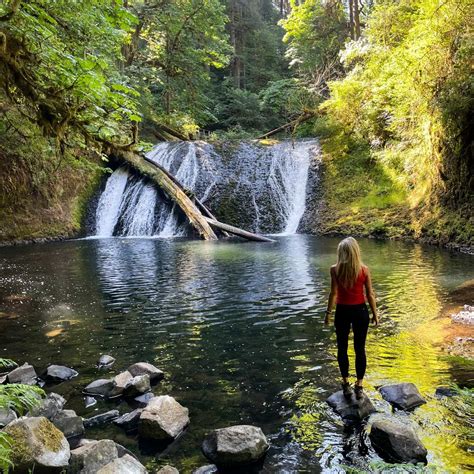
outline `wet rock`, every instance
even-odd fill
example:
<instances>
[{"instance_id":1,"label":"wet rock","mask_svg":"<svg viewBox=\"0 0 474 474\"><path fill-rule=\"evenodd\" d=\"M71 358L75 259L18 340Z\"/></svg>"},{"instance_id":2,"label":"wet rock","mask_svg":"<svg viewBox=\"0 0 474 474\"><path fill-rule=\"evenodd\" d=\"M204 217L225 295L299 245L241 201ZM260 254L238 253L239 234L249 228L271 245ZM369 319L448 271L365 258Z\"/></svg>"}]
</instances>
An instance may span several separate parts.
<instances>
[{"instance_id":1,"label":"wet rock","mask_svg":"<svg viewBox=\"0 0 474 474\"><path fill-rule=\"evenodd\" d=\"M229 466L229 467L256 462L264 456L269 447L267 440L261 429L258 427L247 425L238 425L230 427L215 430L206 436L202 446L203 453L218 466Z\"/></svg>"},{"instance_id":2,"label":"wet rock","mask_svg":"<svg viewBox=\"0 0 474 474\"><path fill-rule=\"evenodd\" d=\"M148 404L155 396L153 393L149 392L134 398L134 400L138 405L140 407L146 407Z\"/></svg>"},{"instance_id":3,"label":"wet rock","mask_svg":"<svg viewBox=\"0 0 474 474\"><path fill-rule=\"evenodd\" d=\"M457 395L457 391L449 387L443 386L440 387L437 387L435 392L435 396L440 397L452 397Z\"/></svg>"},{"instance_id":4,"label":"wet rock","mask_svg":"<svg viewBox=\"0 0 474 474\"><path fill-rule=\"evenodd\" d=\"M98 365L97 363L98 368L109 368L115 363L116 359L113 357L109 355L101 355L98 361Z\"/></svg>"},{"instance_id":5,"label":"wet rock","mask_svg":"<svg viewBox=\"0 0 474 474\"><path fill-rule=\"evenodd\" d=\"M111 392L109 393L108 397L121 396L128 384L132 381L133 377L130 372L124 371L114 377L113 380L115 382L115 386Z\"/></svg>"},{"instance_id":6,"label":"wet rock","mask_svg":"<svg viewBox=\"0 0 474 474\"><path fill-rule=\"evenodd\" d=\"M89 396L86 396L84 399L84 403L86 408L92 407L93 406L97 404L97 400L93 397Z\"/></svg>"},{"instance_id":7,"label":"wet rock","mask_svg":"<svg viewBox=\"0 0 474 474\"><path fill-rule=\"evenodd\" d=\"M353 393L348 400L343 394L343 391L341 390L331 395L327 400L327 403L331 406L338 415L340 415L344 422L349 424L353 423L357 423L361 421L371 414L376 412L376 410L368 396L364 393L360 400L357 399Z\"/></svg>"},{"instance_id":8,"label":"wet rock","mask_svg":"<svg viewBox=\"0 0 474 474\"><path fill-rule=\"evenodd\" d=\"M63 433L66 438L72 438L81 436L84 434L85 430L82 417L78 416L74 410L61 410L51 420L54 425Z\"/></svg>"},{"instance_id":9,"label":"wet rock","mask_svg":"<svg viewBox=\"0 0 474 474\"><path fill-rule=\"evenodd\" d=\"M63 408L66 403L66 400L62 396L56 393L52 392L46 396L46 398L41 400L40 404L31 409L27 416L37 417L42 416L46 417L48 420L52 420Z\"/></svg>"},{"instance_id":10,"label":"wet rock","mask_svg":"<svg viewBox=\"0 0 474 474\"><path fill-rule=\"evenodd\" d=\"M210 464L208 465L202 466L192 472L192 474L216 474L218 473L218 469L216 465L212 464Z\"/></svg>"},{"instance_id":11,"label":"wet rock","mask_svg":"<svg viewBox=\"0 0 474 474\"><path fill-rule=\"evenodd\" d=\"M380 456L385 460L389 462L416 463L421 462L426 463L427 451L419 439L412 427L388 416L380 416L371 425L369 437L373 447Z\"/></svg>"},{"instance_id":12,"label":"wet rock","mask_svg":"<svg viewBox=\"0 0 474 474\"><path fill-rule=\"evenodd\" d=\"M401 383L397 384L387 385L382 386L379 390L383 398L396 408L403 410L411 410L421 405L426 403L416 387L413 383Z\"/></svg>"},{"instance_id":13,"label":"wet rock","mask_svg":"<svg viewBox=\"0 0 474 474\"><path fill-rule=\"evenodd\" d=\"M128 455L138 460L138 458L129 450L122 445L118 443L115 443L117 448L118 456L119 458L124 456L127 455Z\"/></svg>"},{"instance_id":14,"label":"wet rock","mask_svg":"<svg viewBox=\"0 0 474 474\"><path fill-rule=\"evenodd\" d=\"M179 474L179 471L174 467L169 465L165 465L167 466L164 466L157 471L156 474Z\"/></svg>"},{"instance_id":15,"label":"wet rock","mask_svg":"<svg viewBox=\"0 0 474 474\"><path fill-rule=\"evenodd\" d=\"M173 398L167 395L163 396L154 397L143 410L140 416L138 428L140 437L160 440L164 440L177 437L189 423L189 410L180 404Z\"/></svg>"},{"instance_id":16,"label":"wet rock","mask_svg":"<svg viewBox=\"0 0 474 474\"><path fill-rule=\"evenodd\" d=\"M77 376L78 372L72 369L65 366L55 365L51 365L47 368L43 378L48 382L61 382L72 379L72 378Z\"/></svg>"},{"instance_id":17,"label":"wet rock","mask_svg":"<svg viewBox=\"0 0 474 474\"><path fill-rule=\"evenodd\" d=\"M69 444L61 431L56 428L51 422L44 417L22 417L6 426L3 431L9 435L11 440L11 452L10 457L15 466L15 470L19 471L33 469L46 469L59 468L67 466L70 458L70 451Z\"/></svg>"},{"instance_id":18,"label":"wet rock","mask_svg":"<svg viewBox=\"0 0 474 474\"><path fill-rule=\"evenodd\" d=\"M7 383L14 383L30 385L35 385L37 382L37 375L33 366L26 363L21 366L15 369L8 373L7 378Z\"/></svg>"},{"instance_id":19,"label":"wet rock","mask_svg":"<svg viewBox=\"0 0 474 474\"><path fill-rule=\"evenodd\" d=\"M151 364L144 362L140 362L132 365L127 369L134 377L145 374L149 375L151 383L155 383L164 378L164 372L157 368Z\"/></svg>"},{"instance_id":20,"label":"wet rock","mask_svg":"<svg viewBox=\"0 0 474 474\"><path fill-rule=\"evenodd\" d=\"M94 396L98 396L104 398L108 398L112 395L113 397L116 383L113 379L99 379L92 382L84 388L84 393L87 395Z\"/></svg>"},{"instance_id":21,"label":"wet rock","mask_svg":"<svg viewBox=\"0 0 474 474\"><path fill-rule=\"evenodd\" d=\"M112 422L120 416L119 410L111 410L104 413L99 414L89 418L85 418L83 421L85 427L88 428L105 424Z\"/></svg>"},{"instance_id":22,"label":"wet rock","mask_svg":"<svg viewBox=\"0 0 474 474\"><path fill-rule=\"evenodd\" d=\"M106 465L98 470L96 474L146 474L147 472L146 468L137 460L133 457L127 454L123 455L125 456L116 459Z\"/></svg>"},{"instance_id":23,"label":"wet rock","mask_svg":"<svg viewBox=\"0 0 474 474\"><path fill-rule=\"evenodd\" d=\"M118 458L118 452L114 441L110 440L101 440L99 441L93 441L85 443L79 447L71 451L70 467L68 471L69 473L78 474L95 474L100 469Z\"/></svg>"},{"instance_id":24,"label":"wet rock","mask_svg":"<svg viewBox=\"0 0 474 474\"><path fill-rule=\"evenodd\" d=\"M11 422L17 419L17 415L16 414L12 409L8 408L0 408L0 429L4 427L10 423Z\"/></svg>"},{"instance_id":25,"label":"wet rock","mask_svg":"<svg viewBox=\"0 0 474 474\"><path fill-rule=\"evenodd\" d=\"M127 413L114 420L114 423L122 428L127 432L131 432L137 430L140 417L143 410L142 408L138 408L129 413Z\"/></svg>"},{"instance_id":26,"label":"wet rock","mask_svg":"<svg viewBox=\"0 0 474 474\"><path fill-rule=\"evenodd\" d=\"M150 378L148 374L136 376L131 379L125 388L124 393L123 393L125 397L135 397L147 392L151 391Z\"/></svg>"},{"instance_id":27,"label":"wet rock","mask_svg":"<svg viewBox=\"0 0 474 474\"><path fill-rule=\"evenodd\" d=\"M4 374L6 375L0 375L0 384L3 384L7 382L8 374Z\"/></svg>"}]
</instances>

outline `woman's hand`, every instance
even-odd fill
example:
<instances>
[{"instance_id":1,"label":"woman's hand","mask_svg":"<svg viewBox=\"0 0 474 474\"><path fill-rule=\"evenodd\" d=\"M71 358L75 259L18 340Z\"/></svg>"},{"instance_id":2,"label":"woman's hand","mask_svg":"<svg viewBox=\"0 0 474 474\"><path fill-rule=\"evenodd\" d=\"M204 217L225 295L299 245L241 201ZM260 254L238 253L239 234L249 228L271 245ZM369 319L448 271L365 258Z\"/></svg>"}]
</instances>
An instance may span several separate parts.
<instances>
[{"instance_id":1,"label":"woman's hand","mask_svg":"<svg viewBox=\"0 0 474 474\"><path fill-rule=\"evenodd\" d=\"M372 316L372 320L371 320L374 325L377 326L379 325L380 319L379 315L376 313Z\"/></svg>"},{"instance_id":2,"label":"woman's hand","mask_svg":"<svg viewBox=\"0 0 474 474\"><path fill-rule=\"evenodd\" d=\"M327 326L329 325L330 321L330 314L327 310L325 314L324 324Z\"/></svg>"}]
</instances>

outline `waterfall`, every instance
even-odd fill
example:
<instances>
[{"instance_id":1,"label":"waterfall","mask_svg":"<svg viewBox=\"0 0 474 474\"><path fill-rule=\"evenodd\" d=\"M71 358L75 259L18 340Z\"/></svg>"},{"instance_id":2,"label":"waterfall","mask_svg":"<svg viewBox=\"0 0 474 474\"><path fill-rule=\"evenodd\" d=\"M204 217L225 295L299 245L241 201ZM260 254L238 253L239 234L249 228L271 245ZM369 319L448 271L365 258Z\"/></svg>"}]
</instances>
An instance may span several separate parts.
<instances>
[{"instance_id":1,"label":"waterfall","mask_svg":"<svg viewBox=\"0 0 474 474\"><path fill-rule=\"evenodd\" d=\"M283 141L271 146L263 146L255 142L232 142L215 145L200 141L194 142L160 143L147 155L149 159L171 172L183 186L189 189L219 217L224 221L256 232L292 234L297 232L300 221L304 213L309 169L312 161L319 158L319 146L317 140L300 140L295 142ZM102 237L115 236L152 236L165 238L189 235L192 231L178 209L159 191L152 184L120 167L108 178L105 188L100 197L96 212L96 236Z\"/></svg>"}]
</instances>

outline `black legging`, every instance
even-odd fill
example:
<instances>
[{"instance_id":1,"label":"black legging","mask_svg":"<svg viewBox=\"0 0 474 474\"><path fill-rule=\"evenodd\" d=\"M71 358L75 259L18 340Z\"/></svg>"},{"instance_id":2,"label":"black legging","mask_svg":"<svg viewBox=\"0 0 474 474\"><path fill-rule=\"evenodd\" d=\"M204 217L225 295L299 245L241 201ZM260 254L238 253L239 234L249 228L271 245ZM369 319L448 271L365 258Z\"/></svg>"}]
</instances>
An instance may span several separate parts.
<instances>
[{"instance_id":1,"label":"black legging","mask_svg":"<svg viewBox=\"0 0 474 474\"><path fill-rule=\"evenodd\" d=\"M340 370L342 377L349 377L349 360L347 352L348 346L348 341L351 325L353 330L354 338L355 360L357 379L361 379L365 376L366 366L365 344L369 323L369 314L366 304L352 305L343 305L339 304L336 306L335 319L335 327L336 331L338 352L337 357Z\"/></svg>"}]
</instances>

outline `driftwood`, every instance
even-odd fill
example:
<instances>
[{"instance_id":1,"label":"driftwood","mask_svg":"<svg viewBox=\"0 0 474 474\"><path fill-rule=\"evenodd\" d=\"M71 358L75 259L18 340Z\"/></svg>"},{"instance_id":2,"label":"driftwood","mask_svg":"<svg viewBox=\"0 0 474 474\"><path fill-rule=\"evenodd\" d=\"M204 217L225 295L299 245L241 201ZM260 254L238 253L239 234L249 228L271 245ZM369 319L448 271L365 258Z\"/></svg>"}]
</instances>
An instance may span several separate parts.
<instances>
[{"instance_id":1,"label":"driftwood","mask_svg":"<svg viewBox=\"0 0 474 474\"><path fill-rule=\"evenodd\" d=\"M146 176L156 184L178 205L188 218L193 227L196 229L203 239L208 240L217 240L217 236L197 206L181 187L176 184L175 180L171 179L169 173L165 172L163 168L144 158L143 156L133 152L115 148L111 150L111 154L127 164L141 174Z\"/></svg>"},{"instance_id":2,"label":"driftwood","mask_svg":"<svg viewBox=\"0 0 474 474\"><path fill-rule=\"evenodd\" d=\"M289 128L295 127L299 124L310 119L310 118L314 117L314 113L308 112L306 112L297 118L281 126L262 135L256 138L260 140L265 139L274 135L278 133L286 130Z\"/></svg>"},{"instance_id":3,"label":"driftwood","mask_svg":"<svg viewBox=\"0 0 474 474\"><path fill-rule=\"evenodd\" d=\"M205 218L208 223L213 227L223 230L243 238L254 241L263 242L273 242L273 240L269 238L256 234L252 233L225 223L220 222L214 219L209 218Z\"/></svg>"}]
</instances>

